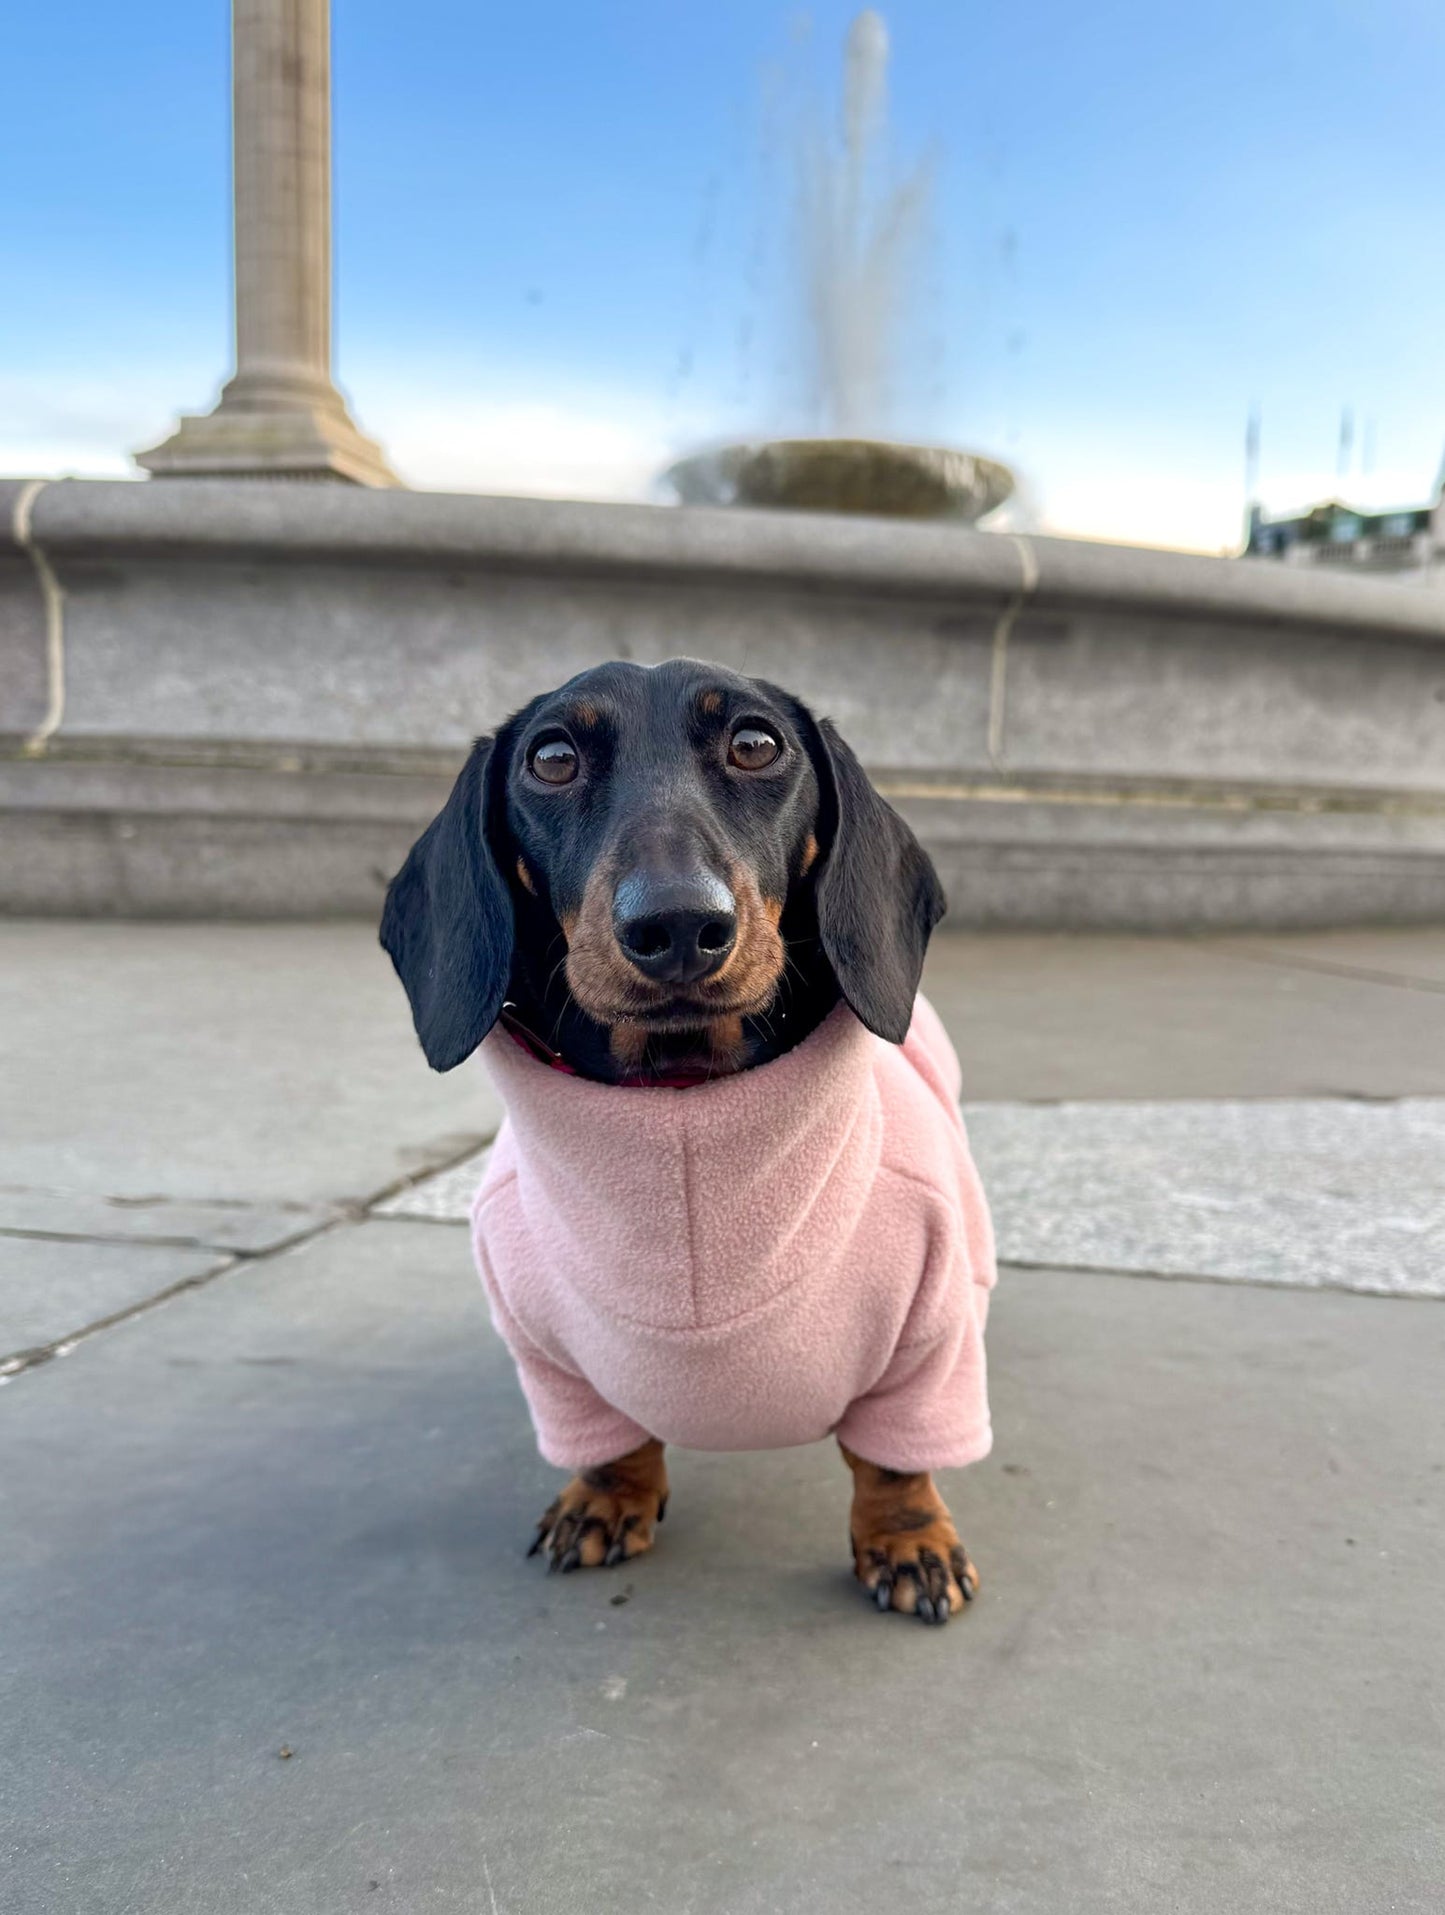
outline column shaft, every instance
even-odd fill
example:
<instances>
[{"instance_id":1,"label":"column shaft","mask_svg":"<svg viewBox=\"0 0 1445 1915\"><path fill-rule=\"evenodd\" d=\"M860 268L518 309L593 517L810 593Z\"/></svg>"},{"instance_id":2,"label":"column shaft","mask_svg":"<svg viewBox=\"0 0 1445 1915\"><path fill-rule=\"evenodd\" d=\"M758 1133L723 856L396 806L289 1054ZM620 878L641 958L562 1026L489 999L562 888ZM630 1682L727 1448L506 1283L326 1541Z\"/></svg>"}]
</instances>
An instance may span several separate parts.
<instances>
[{"instance_id":1,"label":"column shaft","mask_svg":"<svg viewBox=\"0 0 1445 1915\"><path fill-rule=\"evenodd\" d=\"M155 476L226 476L337 479L381 487L398 483L379 448L357 430L331 377L330 0L233 0L233 149L236 370L211 414L186 416L167 441L135 456Z\"/></svg>"},{"instance_id":2,"label":"column shaft","mask_svg":"<svg viewBox=\"0 0 1445 1915\"><path fill-rule=\"evenodd\" d=\"M330 81L328 0L233 0L233 122L237 384L251 389L278 384L330 385Z\"/></svg>"}]
</instances>

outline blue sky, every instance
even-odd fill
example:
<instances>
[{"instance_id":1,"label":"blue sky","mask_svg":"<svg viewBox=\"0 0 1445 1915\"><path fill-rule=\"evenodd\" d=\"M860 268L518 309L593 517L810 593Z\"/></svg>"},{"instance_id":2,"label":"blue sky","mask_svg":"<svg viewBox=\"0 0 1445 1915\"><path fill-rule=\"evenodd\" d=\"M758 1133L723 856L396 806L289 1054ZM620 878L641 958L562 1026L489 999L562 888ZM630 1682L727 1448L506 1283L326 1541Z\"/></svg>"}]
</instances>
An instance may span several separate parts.
<instances>
[{"instance_id":1,"label":"blue sky","mask_svg":"<svg viewBox=\"0 0 1445 1915\"><path fill-rule=\"evenodd\" d=\"M1445 8L1435 0L1072 1L897 0L891 7L891 133L900 164L930 149L937 169L930 241L918 275L898 429L1001 453L1025 476L1028 521L1054 531L1219 549L1237 536L1247 410L1262 406L1262 495L1281 508L1335 491L1377 502L1423 497L1445 451ZM851 5L577 0L518 9L450 0L334 0L337 370L360 418L415 484L642 497L658 464L701 438L802 424L800 358L792 329L787 128L833 91ZM138 9L74 0L10 14L0 86L0 471L127 473L129 451L162 435L176 411L208 407L229 363L227 15L223 0L152 0ZM1354 470L1335 477L1341 407L1357 418Z\"/></svg>"}]
</instances>

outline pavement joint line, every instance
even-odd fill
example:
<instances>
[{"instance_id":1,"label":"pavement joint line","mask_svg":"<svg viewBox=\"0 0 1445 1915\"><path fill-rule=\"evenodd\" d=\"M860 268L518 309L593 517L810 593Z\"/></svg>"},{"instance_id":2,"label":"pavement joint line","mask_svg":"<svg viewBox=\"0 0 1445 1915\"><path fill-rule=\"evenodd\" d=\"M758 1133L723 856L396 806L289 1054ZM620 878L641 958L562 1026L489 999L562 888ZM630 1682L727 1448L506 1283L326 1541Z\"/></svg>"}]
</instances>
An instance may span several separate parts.
<instances>
[{"instance_id":1,"label":"pavement joint line","mask_svg":"<svg viewBox=\"0 0 1445 1915\"><path fill-rule=\"evenodd\" d=\"M1373 1107L1391 1107L1402 1104L1443 1101L1440 1091L1376 1092L1351 1089L1318 1088L1292 1093L1219 1091L1178 1099L1144 1095L1087 1095L1072 1091L1062 1094L1019 1097L965 1095L960 1101L965 1117L973 1110L1006 1108L1012 1110L1053 1110L1086 1106L1108 1108L1190 1104L1205 1107L1229 1104L1248 1106L1276 1106L1292 1104L1358 1104Z\"/></svg>"},{"instance_id":2,"label":"pavement joint line","mask_svg":"<svg viewBox=\"0 0 1445 1915\"><path fill-rule=\"evenodd\" d=\"M428 1215L420 1213L412 1214L404 1214L372 1215L369 1220L382 1224L419 1224L456 1229L468 1228L465 1218Z\"/></svg>"},{"instance_id":3,"label":"pavement joint line","mask_svg":"<svg viewBox=\"0 0 1445 1915\"><path fill-rule=\"evenodd\" d=\"M1393 988L1445 995L1445 982L1424 977L1383 971L1373 967L1349 964L1307 955L1248 949L1229 940L1214 940L1215 948L1229 957L1283 969L1298 969Z\"/></svg>"},{"instance_id":4,"label":"pavement joint line","mask_svg":"<svg viewBox=\"0 0 1445 1915\"><path fill-rule=\"evenodd\" d=\"M184 1278L149 1297L71 1332L51 1343L12 1353L0 1359L0 1387L25 1374L69 1353L80 1344L105 1331L140 1316L189 1291L204 1287L240 1263L260 1260L233 1253L223 1257L213 1269Z\"/></svg>"},{"instance_id":5,"label":"pavement joint line","mask_svg":"<svg viewBox=\"0 0 1445 1915\"><path fill-rule=\"evenodd\" d=\"M391 1222L406 1219L371 1219L372 1208L425 1179L457 1167L485 1147L486 1139L476 1142L422 1170L406 1172L364 1199L338 1204L335 1213L285 1241L253 1252L237 1251L222 1253L216 1267L183 1279L135 1303L81 1327L48 1344L0 1355L0 1387L61 1357L104 1332L141 1317L183 1295L207 1286L235 1269L254 1267L303 1247L332 1232L366 1221ZM79 1238L66 1241L107 1243L109 1239ZM42 1233L6 1232L1 1234L24 1236Z\"/></svg>"},{"instance_id":6,"label":"pavement joint line","mask_svg":"<svg viewBox=\"0 0 1445 1915\"><path fill-rule=\"evenodd\" d=\"M210 1208L243 1211L265 1208L286 1213L305 1214L317 1206L300 1200L288 1199L187 1196L174 1196L157 1193L138 1196L105 1194L96 1199L93 1192L72 1186L14 1183L0 1183L0 1195L39 1196L62 1199L91 1199L121 1210L167 1207Z\"/></svg>"},{"instance_id":7,"label":"pavement joint line","mask_svg":"<svg viewBox=\"0 0 1445 1915\"><path fill-rule=\"evenodd\" d=\"M428 1166L409 1171L363 1201L363 1207L366 1212L408 1190L459 1167L494 1144L497 1133L495 1128L485 1133L478 1133L466 1146Z\"/></svg>"},{"instance_id":8,"label":"pavement joint line","mask_svg":"<svg viewBox=\"0 0 1445 1915\"><path fill-rule=\"evenodd\" d=\"M49 1230L6 1225L0 1227L0 1238L65 1243L83 1243L161 1248L203 1249L245 1257L252 1257L265 1253L260 1251L233 1250L231 1246L217 1244L204 1237L171 1235L113 1235L105 1232ZM297 1240L297 1236L291 1236L266 1247L268 1251L280 1249Z\"/></svg>"},{"instance_id":9,"label":"pavement joint line","mask_svg":"<svg viewBox=\"0 0 1445 1915\"><path fill-rule=\"evenodd\" d=\"M1265 1277L1231 1277L1205 1272L1170 1271L1147 1267L1073 1263L1057 1260L1024 1260L1012 1258L999 1260L998 1272L1047 1273L1082 1276L1112 1276L1164 1284L1185 1283L1234 1290L1259 1289L1310 1296L1329 1295L1354 1297L1386 1303L1413 1302L1438 1305L1445 1300L1440 1294L1417 1290L1386 1290L1328 1281L1306 1284Z\"/></svg>"}]
</instances>

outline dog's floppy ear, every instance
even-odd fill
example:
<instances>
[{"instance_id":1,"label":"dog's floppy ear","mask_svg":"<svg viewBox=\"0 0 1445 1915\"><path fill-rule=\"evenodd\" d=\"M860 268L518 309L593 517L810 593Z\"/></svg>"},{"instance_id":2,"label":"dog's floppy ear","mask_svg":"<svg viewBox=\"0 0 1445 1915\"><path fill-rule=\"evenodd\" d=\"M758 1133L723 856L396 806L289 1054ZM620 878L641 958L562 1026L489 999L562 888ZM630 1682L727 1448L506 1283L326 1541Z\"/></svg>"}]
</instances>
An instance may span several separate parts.
<instances>
[{"instance_id":1,"label":"dog's floppy ear","mask_svg":"<svg viewBox=\"0 0 1445 1915\"><path fill-rule=\"evenodd\" d=\"M900 1044L908 1032L930 934L946 910L946 900L933 865L908 825L875 790L858 760L829 719L815 720L815 762L821 788L826 849L818 870L815 894L820 939L843 996L866 1028L888 1041Z\"/></svg>"},{"instance_id":2,"label":"dog's floppy ear","mask_svg":"<svg viewBox=\"0 0 1445 1915\"><path fill-rule=\"evenodd\" d=\"M495 1023L507 993L513 957L514 924L511 896L490 843L501 816L501 758L492 739L477 740L444 807L417 842L387 892L379 935L410 1001L416 1031L429 1064L437 1071L449 1071L470 1056Z\"/></svg>"}]
</instances>

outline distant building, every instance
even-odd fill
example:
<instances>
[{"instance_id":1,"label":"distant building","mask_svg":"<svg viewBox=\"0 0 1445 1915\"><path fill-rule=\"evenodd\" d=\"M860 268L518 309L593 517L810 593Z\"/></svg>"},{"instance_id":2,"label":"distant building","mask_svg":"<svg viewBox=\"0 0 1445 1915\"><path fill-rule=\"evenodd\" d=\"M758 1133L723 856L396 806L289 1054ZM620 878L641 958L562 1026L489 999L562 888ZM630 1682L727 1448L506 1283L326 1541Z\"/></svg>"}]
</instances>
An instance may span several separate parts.
<instances>
[{"instance_id":1,"label":"distant building","mask_svg":"<svg viewBox=\"0 0 1445 1915\"><path fill-rule=\"evenodd\" d=\"M1445 476L1433 504L1382 511L1364 511L1337 500L1326 501L1297 516L1269 519L1258 504L1250 505L1244 556L1274 559L1290 565L1331 565L1375 573L1410 575L1410 582L1445 584Z\"/></svg>"}]
</instances>

